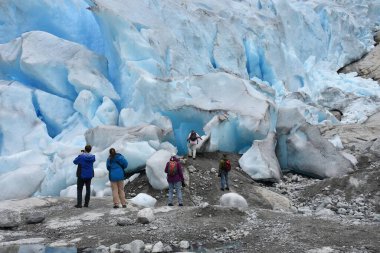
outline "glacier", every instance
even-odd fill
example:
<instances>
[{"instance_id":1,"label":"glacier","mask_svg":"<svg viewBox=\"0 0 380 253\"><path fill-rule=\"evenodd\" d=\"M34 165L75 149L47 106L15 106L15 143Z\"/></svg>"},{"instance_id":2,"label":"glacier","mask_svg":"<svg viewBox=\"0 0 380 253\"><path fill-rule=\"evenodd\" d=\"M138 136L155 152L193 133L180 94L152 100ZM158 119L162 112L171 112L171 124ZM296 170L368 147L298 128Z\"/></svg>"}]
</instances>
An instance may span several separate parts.
<instances>
[{"instance_id":1,"label":"glacier","mask_svg":"<svg viewBox=\"0 0 380 253\"><path fill-rule=\"evenodd\" d=\"M380 86L375 80L359 78L356 73L338 74L340 68L368 53L374 47L373 34L380 26L380 2L375 0L315 0L309 1L289 0L200 1L194 0L151 0L137 1L109 0L69 0L59 4L46 0L29 1L3 0L0 5L0 181L8 190L1 194L0 199L20 198L36 195L71 196L76 181L73 160L85 144L92 144L97 160L94 166L93 195L105 196L110 194L105 163L109 148L113 147L128 158L131 168L146 167L150 184L157 189L167 188L162 166L172 154L184 155L186 151L186 136L192 128L202 135L203 141L197 145L202 152L220 151L241 153L240 167L254 179L277 181L281 180L281 170L291 170L320 178L342 175L352 170L352 163L314 129L313 125L355 124L363 122L380 108ZM28 182L30 175L36 175L22 192L11 187L19 180ZM340 123L330 112L330 108L343 111L343 117ZM314 165L338 161L324 167ZM320 151L331 156L318 156Z\"/></svg>"}]
</instances>

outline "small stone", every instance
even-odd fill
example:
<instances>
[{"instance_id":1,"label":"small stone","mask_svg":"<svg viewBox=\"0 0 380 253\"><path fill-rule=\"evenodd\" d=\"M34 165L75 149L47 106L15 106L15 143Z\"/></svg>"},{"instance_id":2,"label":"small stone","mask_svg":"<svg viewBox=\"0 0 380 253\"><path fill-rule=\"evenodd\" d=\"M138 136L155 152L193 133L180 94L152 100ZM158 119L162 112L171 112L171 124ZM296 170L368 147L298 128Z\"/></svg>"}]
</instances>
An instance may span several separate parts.
<instances>
[{"instance_id":1,"label":"small stone","mask_svg":"<svg viewBox=\"0 0 380 253\"><path fill-rule=\"evenodd\" d=\"M182 249L186 249L190 248L190 243L188 241L184 241L184 240L180 242L179 247Z\"/></svg>"},{"instance_id":2,"label":"small stone","mask_svg":"<svg viewBox=\"0 0 380 253\"><path fill-rule=\"evenodd\" d=\"M131 248L131 253L143 253L145 248L145 243L141 240L135 240L133 241L129 244Z\"/></svg>"},{"instance_id":3,"label":"small stone","mask_svg":"<svg viewBox=\"0 0 380 253\"><path fill-rule=\"evenodd\" d=\"M171 246L170 245L166 245L163 249L163 252L173 252L173 250Z\"/></svg>"},{"instance_id":4,"label":"small stone","mask_svg":"<svg viewBox=\"0 0 380 253\"><path fill-rule=\"evenodd\" d=\"M120 249L120 245L117 243L113 244L109 247L109 252L112 253L119 253L123 250Z\"/></svg>"},{"instance_id":5,"label":"small stone","mask_svg":"<svg viewBox=\"0 0 380 253\"><path fill-rule=\"evenodd\" d=\"M124 217L120 217L122 218L118 218L117 221L116 219L117 225L122 226L132 225L135 224L135 223L136 222L131 219Z\"/></svg>"},{"instance_id":6,"label":"small stone","mask_svg":"<svg viewBox=\"0 0 380 253\"><path fill-rule=\"evenodd\" d=\"M188 169L190 173L192 173L196 172L196 168L192 165L188 166Z\"/></svg>"},{"instance_id":7,"label":"small stone","mask_svg":"<svg viewBox=\"0 0 380 253\"><path fill-rule=\"evenodd\" d=\"M145 253L149 253L152 252L153 246L152 244L145 244L144 251Z\"/></svg>"},{"instance_id":8,"label":"small stone","mask_svg":"<svg viewBox=\"0 0 380 253\"><path fill-rule=\"evenodd\" d=\"M107 247L103 245L100 246L96 248L92 251L90 252L99 253L109 253L109 247Z\"/></svg>"},{"instance_id":9,"label":"small stone","mask_svg":"<svg viewBox=\"0 0 380 253\"><path fill-rule=\"evenodd\" d=\"M160 241L155 244L154 245L151 252L154 253L163 252L164 248L164 246L162 242Z\"/></svg>"},{"instance_id":10,"label":"small stone","mask_svg":"<svg viewBox=\"0 0 380 253\"><path fill-rule=\"evenodd\" d=\"M135 197L137 194L133 192L134 193L130 193L131 198L132 197Z\"/></svg>"},{"instance_id":11,"label":"small stone","mask_svg":"<svg viewBox=\"0 0 380 253\"><path fill-rule=\"evenodd\" d=\"M348 211L344 208L339 208L337 212L339 214L346 214L347 212Z\"/></svg>"},{"instance_id":12,"label":"small stone","mask_svg":"<svg viewBox=\"0 0 380 253\"><path fill-rule=\"evenodd\" d=\"M217 169L215 168L211 168L210 172L211 171L213 173L217 173Z\"/></svg>"}]
</instances>

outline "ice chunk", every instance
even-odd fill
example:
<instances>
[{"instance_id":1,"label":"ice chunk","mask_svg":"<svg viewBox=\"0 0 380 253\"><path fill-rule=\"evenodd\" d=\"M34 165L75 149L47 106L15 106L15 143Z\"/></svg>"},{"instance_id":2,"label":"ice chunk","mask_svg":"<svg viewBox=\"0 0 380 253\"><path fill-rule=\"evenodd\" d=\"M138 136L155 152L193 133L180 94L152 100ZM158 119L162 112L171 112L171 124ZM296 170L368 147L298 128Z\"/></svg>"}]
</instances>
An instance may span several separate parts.
<instances>
[{"instance_id":1,"label":"ice chunk","mask_svg":"<svg viewBox=\"0 0 380 253\"><path fill-rule=\"evenodd\" d=\"M161 140L163 137L162 133L158 127L151 125L144 125L144 126L132 128L127 128L112 126L100 126L90 129L85 133L86 141L88 143L99 148L107 148L113 143L117 141L132 142L144 141L155 140Z\"/></svg>"},{"instance_id":2,"label":"ice chunk","mask_svg":"<svg viewBox=\"0 0 380 253\"><path fill-rule=\"evenodd\" d=\"M96 111L100 104L101 104L99 100L91 91L87 90L82 90L78 95L74 102L73 107L86 118L90 121L94 116Z\"/></svg>"},{"instance_id":3,"label":"ice chunk","mask_svg":"<svg viewBox=\"0 0 380 253\"><path fill-rule=\"evenodd\" d=\"M0 170L0 174L3 174L12 171L21 167L24 167L32 165L37 165L43 168L48 166L50 162L47 156L40 152L41 151L33 150L28 150L26 151L7 156L1 156L0 159L0 163L1 165Z\"/></svg>"},{"instance_id":4,"label":"ice chunk","mask_svg":"<svg viewBox=\"0 0 380 253\"><path fill-rule=\"evenodd\" d=\"M94 126L101 125L116 125L118 120L118 110L112 100L107 97L103 97L103 101L101 105L98 108L95 113L95 117L92 120L93 127Z\"/></svg>"},{"instance_id":5,"label":"ice chunk","mask_svg":"<svg viewBox=\"0 0 380 253\"><path fill-rule=\"evenodd\" d=\"M164 150L160 150L155 153L147 160L146 165L146 174L148 178L150 184L154 189L161 190L168 188L168 183L166 177L165 168L166 164L169 160L172 155L169 151Z\"/></svg>"},{"instance_id":6,"label":"ice chunk","mask_svg":"<svg viewBox=\"0 0 380 253\"><path fill-rule=\"evenodd\" d=\"M250 176L255 180L276 181L281 181L281 170L277 158L275 154L275 133L271 132L265 140L259 141L255 141L250 149L246 152L243 155L239 160L239 164L242 169Z\"/></svg>"},{"instance_id":7,"label":"ice chunk","mask_svg":"<svg viewBox=\"0 0 380 253\"><path fill-rule=\"evenodd\" d=\"M0 81L0 155L8 155L32 149L41 150L45 148L48 143L52 141L47 132L45 124L39 119L34 107L32 91L19 83L15 82Z\"/></svg>"},{"instance_id":8,"label":"ice chunk","mask_svg":"<svg viewBox=\"0 0 380 253\"><path fill-rule=\"evenodd\" d=\"M339 135L335 135L331 138L327 140L335 146L333 147L335 147L340 150L342 150L344 148L340 138Z\"/></svg>"},{"instance_id":9,"label":"ice chunk","mask_svg":"<svg viewBox=\"0 0 380 253\"><path fill-rule=\"evenodd\" d=\"M73 198L77 199L77 185L72 185L63 190L61 190L59 195L60 197ZM84 185L82 193L82 194L83 199L86 193L86 188ZM95 196L95 192L91 184L91 196Z\"/></svg>"},{"instance_id":10,"label":"ice chunk","mask_svg":"<svg viewBox=\"0 0 380 253\"><path fill-rule=\"evenodd\" d=\"M154 207L157 201L156 199L147 194L143 193L139 193L138 195L130 200L133 204L145 207Z\"/></svg>"},{"instance_id":11,"label":"ice chunk","mask_svg":"<svg viewBox=\"0 0 380 253\"><path fill-rule=\"evenodd\" d=\"M12 199L21 198L26 198L32 196L36 192L45 176L45 174L41 166L32 165L33 166L22 167L16 170L3 174L0 178L0 184L3 188L0 194L0 200Z\"/></svg>"},{"instance_id":12,"label":"ice chunk","mask_svg":"<svg viewBox=\"0 0 380 253\"><path fill-rule=\"evenodd\" d=\"M223 206L241 208L247 208L248 206L248 204L244 197L236 193L226 193L228 194L223 194L220 198L220 205Z\"/></svg>"},{"instance_id":13,"label":"ice chunk","mask_svg":"<svg viewBox=\"0 0 380 253\"><path fill-rule=\"evenodd\" d=\"M72 106L72 101L38 90L35 91L36 103L37 109L41 115L42 119L46 124L48 129L49 135L53 137L59 134L66 126L69 122L66 120L75 112Z\"/></svg>"},{"instance_id":14,"label":"ice chunk","mask_svg":"<svg viewBox=\"0 0 380 253\"><path fill-rule=\"evenodd\" d=\"M99 29L93 16L87 9L88 5L85 1L77 0L68 0L62 3L47 1L30 1L26 2L21 0L3 0L0 9L0 23L5 24L0 27L0 43L4 43L18 37L24 32L40 30L51 33L59 37L85 45L93 50L99 52L103 52L103 41Z\"/></svg>"},{"instance_id":15,"label":"ice chunk","mask_svg":"<svg viewBox=\"0 0 380 253\"><path fill-rule=\"evenodd\" d=\"M118 95L113 88L112 84L106 78L107 63L105 58L90 51L81 45L61 39L45 32L38 31L23 33L21 42L23 46L19 47L13 46L21 51L18 53L20 66L14 66L16 71L20 71L23 73L18 75L21 80L35 80L31 82L35 87L56 95L67 98L75 98L76 94L85 89L92 91L98 97L108 96L112 99L119 99ZM20 43L17 41L9 43Z\"/></svg>"},{"instance_id":16,"label":"ice chunk","mask_svg":"<svg viewBox=\"0 0 380 253\"><path fill-rule=\"evenodd\" d=\"M329 141L323 138L317 128L309 125L303 125L288 136L286 141L287 145L287 168L299 173L320 178L343 176L351 171L353 167L350 161L343 157Z\"/></svg>"}]
</instances>

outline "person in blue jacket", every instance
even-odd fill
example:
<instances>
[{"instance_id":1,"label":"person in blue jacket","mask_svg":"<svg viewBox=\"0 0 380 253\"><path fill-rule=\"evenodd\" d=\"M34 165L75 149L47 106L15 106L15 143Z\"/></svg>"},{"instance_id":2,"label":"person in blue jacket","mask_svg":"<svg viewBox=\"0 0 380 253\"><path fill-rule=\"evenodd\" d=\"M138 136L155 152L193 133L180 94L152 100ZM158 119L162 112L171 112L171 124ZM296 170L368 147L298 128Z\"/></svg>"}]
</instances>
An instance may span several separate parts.
<instances>
[{"instance_id":1,"label":"person in blue jacket","mask_svg":"<svg viewBox=\"0 0 380 253\"><path fill-rule=\"evenodd\" d=\"M91 181L94 176L94 173L93 164L95 161L95 155L91 154L90 153L92 148L90 145L86 145L84 151L74 159L73 163L77 165L78 165L77 176L77 204L74 206L77 208L81 208L82 206L82 192L84 185L86 185L86 189L85 202L84 207L88 207L90 199L91 189Z\"/></svg>"},{"instance_id":2,"label":"person in blue jacket","mask_svg":"<svg viewBox=\"0 0 380 253\"><path fill-rule=\"evenodd\" d=\"M124 156L116 152L114 148L109 149L109 157L107 160L107 169L109 172L109 179L111 183L111 186L113 198L114 208L119 208L119 203L121 202L123 208L126 208L126 202L124 188L124 180L125 178L124 173L124 169L127 169L128 163Z\"/></svg>"}]
</instances>

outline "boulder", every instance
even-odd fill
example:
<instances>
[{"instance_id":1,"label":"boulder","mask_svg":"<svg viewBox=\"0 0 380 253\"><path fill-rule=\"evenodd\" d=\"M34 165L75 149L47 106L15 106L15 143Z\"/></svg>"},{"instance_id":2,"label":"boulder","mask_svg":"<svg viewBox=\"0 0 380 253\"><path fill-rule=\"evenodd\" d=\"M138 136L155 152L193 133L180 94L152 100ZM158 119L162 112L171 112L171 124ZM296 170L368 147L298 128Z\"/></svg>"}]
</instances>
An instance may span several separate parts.
<instances>
[{"instance_id":1,"label":"boulder","mask_svg":"<svg viewBox=\"0 0 380 253\"><path fill-rule=\"evenodd\" d=\"M46 216L45 213L44 213L40 211L37 211L29 213L26 216L26 223L29 224L33 224L40 223L44 221Z\"/></svg>"},{"instance_id":2,"label":"boulder","mask_svg":"<svg viewBox=\"0 0 380 253\"><path fill-rule=\"evenodd\" d=\"M359 74L361 76L365 78L371 78L374 80L379 82L380 78L380 46L379 44L373 48L370 52L361 59L360 60L346 66L340 70L338 71L344 73L355 72ZM379 35L376 36L379 37Z\"/></svg>"},{"instance_id":3,"label":"boulder","mask_svg":"<svg viewBox=\"0 0 380 253\"><path fill-rule=\"evenodd\" d=\"M153 210L150 208L145 208L141 210L140 210L137 215L137 222L144 224L147 224L153 221L155 218Z\"/></svg>"},{"instance_id":4,"label":"boulder","mask_svg":"<svg viewBox=\"0 0 380 253\"><path fill-rule=\"evenodd\" d=\"M7 209L6 210L2 210L0 213L0 228L13 228L19 226L21 222L21 217L20 212Z\"/></svg>"}]
</instances>

